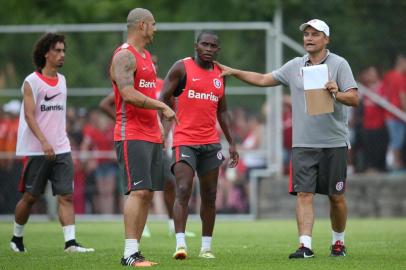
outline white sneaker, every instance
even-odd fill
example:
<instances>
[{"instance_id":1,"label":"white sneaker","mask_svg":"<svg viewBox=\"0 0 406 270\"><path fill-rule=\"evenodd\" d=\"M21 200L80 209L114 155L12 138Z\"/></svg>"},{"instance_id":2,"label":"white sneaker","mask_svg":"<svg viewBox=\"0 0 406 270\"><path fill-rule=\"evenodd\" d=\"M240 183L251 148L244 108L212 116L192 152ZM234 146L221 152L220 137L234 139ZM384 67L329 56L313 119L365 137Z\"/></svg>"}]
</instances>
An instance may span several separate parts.
<instances>
[{"instance_id":1,"label":"white sneaker","mask_svg":"<svg viewBox=\"0 0 406 270\"><path fill-rule=\"evenodd\" d=\"M201 250L199 254L200 259L201 258L208 259L214 259L216 258L212 251L208 249L204 249L206 250Z\"/></svg>"},{"instance_id":2,"label":"white sneaker","mask_svg":"<svg viewBox=\"0 0 406 270\"><path fill-rule=\"evenodd\" d=\"M69 247L64 250L65 252L69 252L76 253L74 252L80 253L93 252L96 250L92 248L86 248L79 245L73 245Z\"/></svg>"}]
</instances>

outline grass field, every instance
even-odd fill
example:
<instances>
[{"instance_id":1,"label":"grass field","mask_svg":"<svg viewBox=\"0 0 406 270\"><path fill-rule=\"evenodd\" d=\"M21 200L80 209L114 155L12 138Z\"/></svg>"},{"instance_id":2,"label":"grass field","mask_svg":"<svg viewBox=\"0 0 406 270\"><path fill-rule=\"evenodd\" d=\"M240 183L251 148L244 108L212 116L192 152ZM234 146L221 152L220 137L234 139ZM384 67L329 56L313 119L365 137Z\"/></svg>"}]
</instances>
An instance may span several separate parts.
<instances>
[{"instance_id":1,"label":"grass field","mask_svg":"<svg viewBox=\"0 0 406 270\"><path fill-rule=\"evenodd\" d=\"M149 223L152 234L151 238L144 239L141 247L144 254L150 259L160 263L152 269L309 269L313 270L322 269L341 269L345 270L356 269L406 269L406 219L349 219L346 235L346 244L348 248L348 256L344 258L335 258L329 257L329 247L331 243L331 234L328 220L317 220L314 228L313 247L316 257L308 260L288 260L287 256L297 248L296 226L294 220L232 221L218 221L216 225L213 245L213 249L217 258L213 260L205 260L197 257L200 246L200 237L188 238L188 246L190 257L184 261L177 261L171 258L175 245L175 239L167 235L167 224L163 222ZM122 224L117 222L93 222L77 224L77 237L79 242L96 249L96 253L86 254L64 254L63 249L63 237L58 223L32 222L26 228L24 241L29 253L23 254L16 254L9 250L9 241L11 237L12 227L11 223L0 222L0 270L22 269L124 269L119 263L123 248L123 231ZM189 230L198 232L200 228L200 223L191 221L188 225Z\"/></svg>"}]
</instances>

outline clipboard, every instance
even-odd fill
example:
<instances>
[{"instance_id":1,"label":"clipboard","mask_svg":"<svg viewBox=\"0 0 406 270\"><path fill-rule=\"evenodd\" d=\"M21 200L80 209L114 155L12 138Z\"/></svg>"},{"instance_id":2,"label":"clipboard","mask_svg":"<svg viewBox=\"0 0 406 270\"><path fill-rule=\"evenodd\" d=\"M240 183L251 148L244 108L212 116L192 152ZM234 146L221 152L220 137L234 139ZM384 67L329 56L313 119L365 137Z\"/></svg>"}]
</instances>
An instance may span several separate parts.
<instances>
[{"instance_id":1,"label":"clipboard","mask_svg":"<svg viewBox=\"0 0 406 270\"><path fill-rule=\"evenodd\" d=\"M333 98L329 91L326 90L324 86L328 82L329 78L328 73L328 67L325 63L320 65L317 65L305 67L302 68L303 80L305 103L306 113L312 116L334 112Z\"/></svg>"}]
</instances>

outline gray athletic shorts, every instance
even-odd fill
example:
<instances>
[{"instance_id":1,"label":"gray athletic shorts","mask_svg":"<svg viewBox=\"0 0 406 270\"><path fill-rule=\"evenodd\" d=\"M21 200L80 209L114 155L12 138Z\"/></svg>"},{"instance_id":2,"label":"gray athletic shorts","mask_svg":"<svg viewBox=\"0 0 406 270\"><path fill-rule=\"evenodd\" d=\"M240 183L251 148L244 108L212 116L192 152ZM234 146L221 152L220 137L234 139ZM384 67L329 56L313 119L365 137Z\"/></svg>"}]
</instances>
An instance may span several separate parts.
<instances>
[{"instance_id":1,"label":"gray athletic shorts","mask_svg":"<svg viewBox=\"0 0 406 270\"><path fill-rule=\"evenodd\" d=\"M184 162L188 164L195 171L196 171L198 176L204 175L214 169L221 166L224 159L224 157L221 151L221 144L208 144L204 145L195 145L181 146L173 147L173 151L171 171L173 172L173 168L176 163L180 162Z\"/></svg>"},{"instance_id":2,"label":"gray athletic shorts","mask_svg":"<svg viewBox=\"0 0 406 270\"><path fill-rule=\"evenodd\" d=\"M27 192L35 196L38 196L44 193L48 180L51 182L53 195L58 195L73 194L73 177L74 171L71 153L64 153L62 154L57 154L55 160L48 160L43 156L29 156L27 162L24 167L21 180L19 187L19 192Z\"/></svg>"},{"instance_id":3,"label":"gray athletic shorts","mask_svg":"<svg viewBox=\"0 0 406 270\"><path fill-rule=\"evenodd\" d=\"M327 195L341 194L345 192L347 172L347 147L329 148L308 148L296 147L292 149L292 157L291 170L289 182L289 192L295 196L298 192L302 192L317 193Z\"/></svg>"},{"instance_id":4,"label":"gray athletic shorts","mask_svg":"<svg viewBox=\"0 0 406 270\"><path fill-rule=\"evenodd\" d=\"M123 181L125 193L127 196L131 191L140 190L144 190L146 189L154 191L163 190L164 182L163 175L162 154L163 156L162 144L153 143L139 140L127 140L125 141L119 141L115 142L115 147L119 166Z\"/></svg>"}]
</instances>

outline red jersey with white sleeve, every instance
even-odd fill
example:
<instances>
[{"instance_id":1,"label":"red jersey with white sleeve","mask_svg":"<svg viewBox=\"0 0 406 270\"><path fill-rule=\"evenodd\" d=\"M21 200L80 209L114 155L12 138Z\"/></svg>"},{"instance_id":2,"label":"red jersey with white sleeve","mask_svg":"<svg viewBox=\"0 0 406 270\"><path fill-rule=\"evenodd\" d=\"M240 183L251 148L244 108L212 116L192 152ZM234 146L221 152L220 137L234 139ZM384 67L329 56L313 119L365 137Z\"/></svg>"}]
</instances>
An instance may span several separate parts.
<instances>
[{"instance_id":1,"label":"red jersey with white sleeve","mask_svg":"<svg viewBox=\"0 0 406 270\"><path fill-rule=\"evenodd\" d=\"M173 140L173 146L188 145L198 145L219 143L220 141L216 127L218 103L224 95L224 80L220 75L222 70L215 64L212 70L206 70L198 66L190 56L182 60L185 67L186 75L186 82L185 87L181 95L177 97L177 107L176 114L180 124L175 126Z\"/></svg>"},{"instance_id":2,"label":"red jersey with white sleeve","mask_svg":"<svg viewBox=\"0 0 406 270\"><path fill-rule=\"evenodd\" d=\"M156 110L140 108L125 102L121 96L118 88L116 82L112 80L113 89L115 94L116 122L114 130L114 141L135 140L141 140L156 143L162 143L160 130L158 125L157 114ZM144 57L136 51L134 47L127 43L125 43L116 49L113 56L122 50L127 50L133 54L136 60L136 70L134 74L134 89L151 98L156 99L156 82L157 78L155 68L151 59L150 53L144 49Z\"/></svg>"}]
</instances>

